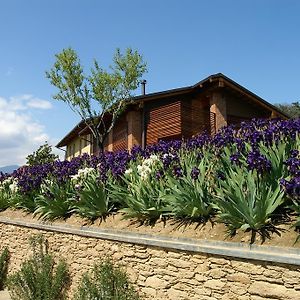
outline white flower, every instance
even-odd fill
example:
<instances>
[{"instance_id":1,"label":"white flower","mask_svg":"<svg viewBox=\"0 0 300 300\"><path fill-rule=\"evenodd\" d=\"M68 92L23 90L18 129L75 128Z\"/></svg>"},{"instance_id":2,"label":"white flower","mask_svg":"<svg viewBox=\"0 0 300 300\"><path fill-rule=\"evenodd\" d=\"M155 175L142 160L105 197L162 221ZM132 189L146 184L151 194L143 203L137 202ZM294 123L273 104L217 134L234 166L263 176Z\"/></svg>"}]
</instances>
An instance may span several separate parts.
<instances>
[{"instance_id":1,"label":"white flower","mask_svg":"<svg viewBox=\"0 0 300 300\"><path fill-rule=\"evenodd\" d=\"M141 178L143 181L147 179L148 177L148 173L144 172L141 173Z\"/></svg>"},{"instance_id":2,"label":"white flower","mask_svg":"<svg viewBox=\"0 0 300 300\"><path fill-rule=\"evenodd\" d=\"M137 168L139 175L143 170L143 166L142 165L138 165Z\"/></svg>"},{"instance_id":3,"label":"white flower","mask_svg":"<svg viewBox=\"0 0 300 300\"><path fill-rule=\"evenodd\" d=\"M126 175L131 174L133 171L131 168L129 170L128 168L125 172Z\"/></svg>"},{"instance_id":4,"label":"white flower","mask_svg":"<svg viewBox=\"0 0 300 300\"><path fill-rule=\"evenodd\" d=\"M96 171L94 168L85 168L83 169L79 169L77 173L78 174L72 175L70 177L72 182L78 182L78 181L86 179L90 174Z\"/></svg>"},{"instance_id":5,"label":"white flower","mask_svg":"<svg viewBox=\"0 0 300 300\"><path fill-rule=\"evenodd\" d=\"M142 165L145 166L151 166L152 162L153 161L149 158L147 159L145 159Z\"/></svg>"},{"instance_id":6,"label":"white flower","mask_svg":"<svg viewBox=\"0 0 300 300\"><path fill-rule=\"evenodd\" d=\"M163 156L163 159L170 158L174 158L175 156L173 154L169 153L165 153Z\"/></svg>"},{"instance_id":7,"label":"white flower","mask_svg":"<svg viewBox=\"0 0 300 300\"><path fill-rule=\"evenodd\" d=\"M70 178L71 176L71 181L75 181L75 182L80 178L79 174L75 174L77 175L71 175Z\"/></svg>"},{"instance_id":8,"label":"white flower","mask_svg":"<svg viewBox=\"0 0 300 300\"><path fill-rule=\"evenodd\" d=\"M151 155L150 158L153 162L160 160L159 159L157 155Z\"/></svg>"},{"instance_id":9,"label":"white flower","mask_svg":"<svg viewBox=\"0 0 300 300\"><path fill-rule=\"evenodd\" d=\"M14 180L13 181L9 186L9 189L13 194L18 192L18 183L16 179Z\"/></svg>"}]
</instances>

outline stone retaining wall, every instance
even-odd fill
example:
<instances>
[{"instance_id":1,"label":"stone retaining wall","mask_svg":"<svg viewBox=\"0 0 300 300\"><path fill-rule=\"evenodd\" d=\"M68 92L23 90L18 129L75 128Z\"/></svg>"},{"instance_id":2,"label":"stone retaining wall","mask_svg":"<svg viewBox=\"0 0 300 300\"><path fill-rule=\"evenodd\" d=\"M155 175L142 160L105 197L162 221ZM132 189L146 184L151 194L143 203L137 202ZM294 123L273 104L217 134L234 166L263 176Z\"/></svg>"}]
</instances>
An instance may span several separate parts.
<instances>
[{"instance_id":1,"label":"stone retaining wall","mask_svg":"<svg viewBox=\"0 0 300 300\"><path fill-rule=\"evenodd\" d=\"M270 299L295 300L300 299L300 266L230 257L194 252L177 251L169 248L134 244L58 232L2 223L0 221L0 248L9 247L11 258L9 271L12 272L17 269L24 258L30 256L28 238L34 234L42 233L49 242L49 249L58 257L63 257L69 265L72 277L72 285L70 289L74 290L83 272L89 270L97 259L109 254L118 262L126 267L131 279L141 293L145 294L147 299L164 299L231 300L255 300Z\"/></svg>"}]
</instances>

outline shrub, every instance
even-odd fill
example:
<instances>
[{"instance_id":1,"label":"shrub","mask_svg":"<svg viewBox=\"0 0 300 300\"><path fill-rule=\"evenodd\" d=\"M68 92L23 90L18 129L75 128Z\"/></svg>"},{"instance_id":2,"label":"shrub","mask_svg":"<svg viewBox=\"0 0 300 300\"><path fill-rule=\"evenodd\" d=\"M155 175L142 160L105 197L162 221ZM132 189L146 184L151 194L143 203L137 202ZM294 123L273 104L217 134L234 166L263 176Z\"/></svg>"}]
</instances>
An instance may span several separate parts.
<instances>
[{"instance_id":1,"label":"shrub","mask_svg":"<svg viewBox=\"0 0 300 300\"><path fill-rule=\"evenodd\" d=\"M40 218L47 220L54 220L60 218L65 218L69 216L71 212L71 208L72 198L74 195L74 191L72 186L69 181L64 184L59 185L57 182L48 180L41 185L41 192L35 199L35 204L36 208L33 215L39 215Z\"/></svg>"},{"instance_id":2,"label":"shrub","mask_svg":"<svg viewBox=\"0 0 300 300\"><path fill-rule=\"evenodd\" d=\"M97 176L92 174L83 181L82 186L78 192L79 200L74 203L72 212L74 212L80 216L87 219L92 220L99 218L104 219L113 209L113 205L109 198L105 185L100 181L98 180Z\"/></svg>"},{"instance_id":3,"label":"shrub","mask_svg":"<svg viewBox=\"0 0 300 300\"><path fill-rule=\"evenodd\" d=\"M18 191L17 180L10 176L5 175L1 173L0 174L0 211L2 211L8 208L11 204L13 199L18 195Z\"/></svg>"},{"instance_id":4,"label":"shrub","mask_svg":"<svg viewBox=\"0 0 300 300\"><path fill-rule=\"evenodd\" d=\"M47 244L41 235L31 237L30 241L33 251L33 255L29 259L22 263L20 270L8 277L8 286L10 293L12 299L19 300L61 300L66 299L66 290L69 279L67 267L66 263L60 260L56 265L52 256L53 255L48 254L47 248Z\"/></svg>"},{"instance_id":5,"label":"shrub","mask_svg":"<svg viewBox=\"0 0 300 300\"><path fill-rule=\"evenodd\" d=\"M11 197L9 202L10 206L14 208L21 209L27 212L32 213L37 209L35 199L38 194L36 191L32 191L32 192L24 194L20 193L15 194Z\"/></svg>"},{"instance_id":6,"label":"shrub","mask_svg":"<svg viewBox=\"0 0 300 300\"><path fill-rule=\"evenodd\" d=\"M111 259L106 258L99 263L94 265L94 267L90 273L85 273L82 278L77 291L75 295L75 300L91 300L95 299L100 300L136 300L141 299L130 283L127 274L119 267L114 265Z\"/></svg>"},{"instance_id":7,"label":"shrub","mask_svg":"<svg viewBox=\"0 0 300 300\"><path fill-rule=\"evenodd\" d=\"M7 275L8 266L9 256L9 252L7 248L5 248L2 252L0 256L0 290L3 290L5 286Z\"/></svg>"},{"instance_id":8,"label":"shrub","mask_svg":"<svg viewBox=\"0 0 300 300\"><path fill-rule=\"evenodd\" d=\"M33 166L42 164L49 163L53 162L58 159L58 155L52 153L52 147L46 141L45 144L40 146L36 151L26 157L26 164L30 166Z\"/></svg>"},{"instance_id":9,"label":"shrub","mask_svg":"<svg viewBox=\"0 0 300 300\"><path fill-rule=\"evenodd\" d=\"M166 204L165 197L167 190L164 181L156 179L152 174L146 174L145 172L139 173L136 166L127 170L130 171L122 177L123 184L110 184L110 191L111 197L117 201L121 207L120 211L124 213L126 218L135 218L142 222L148 222L152 224L158 219L167 215L170 211Z\"/></svg>"},{"instance_id":10,"label":"shrub","mask_svg":"<svg viewBox=\"0 0 300 300\"><path fill-rule=\"evenodd\" d=\"M266 233L265 229L269 226L272 226L272 215L277 208L284 202L284 193L278 183L276 189L274 189L273 184L261 177L259 177L256 171L250 171L246 173L243 169L235 170L231 169L226 175L226 177L219 181L219 185L216 189L217 193L215 200L215 207L218 211L218 218L227 225L230 234L232 235L239 229L244 230L252 230L252 232L259 232L264 236Z\"/></svg>"},{"instance_id":11,"label":"shrub","mask_svg":"<svg viewBox=\"0 0 300 300\"><path fill-rule=\"evenodd\" d=\"M171 211L170 215L175 216L173 217L195 220L202 220L207 219L212 212L213 195L211 191L208 171L209 167L207 163L206 159L202 159L200 163L196 166L192 163L184 164L182 177L178 178L174 178L174 176L167 176L168 186L169 184L170 193L164 197L169 204Z\"/></svg>"}]
</instances>

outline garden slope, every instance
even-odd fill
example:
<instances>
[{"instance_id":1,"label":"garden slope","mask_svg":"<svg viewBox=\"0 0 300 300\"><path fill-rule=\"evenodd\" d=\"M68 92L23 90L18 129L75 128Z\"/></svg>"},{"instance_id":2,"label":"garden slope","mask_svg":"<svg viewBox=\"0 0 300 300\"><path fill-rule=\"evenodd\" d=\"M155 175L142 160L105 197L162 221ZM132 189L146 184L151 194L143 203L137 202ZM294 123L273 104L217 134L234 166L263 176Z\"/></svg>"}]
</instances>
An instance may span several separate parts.
<instances>
[{"instance_id":1,"label":"garden slope","mask_svg":"<svg viewBox=\"0 0 300 300\"><path fill-rule=\"evenodd\" d=\"M99 220L91 224L80 218L75 216L73 216L64 221L60 220L45 223L50 224L71 225L79 227L83 225L95 228L123 230L133 232L145 234L152 234L166 236L186 238L203 239L224 241L250 243L251 236L251 232L239 232L233 237L227 237L226 228L224 224L209 221L205 224L198 223L182 224L169 220L164 223L163 221L157 221L155 225L151 226L147 225L143 225L133 220L124 220L122 213L108 216L105 221L100 222ZM300 241L296 243L295 242L299 234L291 227L291 223L278 225L279 233L270 233L271 239L266 239L264 243L258 234L255 243L267 246L293 247L300 248ZM4 217L12 219L19 219L26 221L37 223L41 222L38 218L34 218L31 214L28 214L20 210L7 209L7 210L0 212L0 217Z\"/></svg>"}]
</instances>

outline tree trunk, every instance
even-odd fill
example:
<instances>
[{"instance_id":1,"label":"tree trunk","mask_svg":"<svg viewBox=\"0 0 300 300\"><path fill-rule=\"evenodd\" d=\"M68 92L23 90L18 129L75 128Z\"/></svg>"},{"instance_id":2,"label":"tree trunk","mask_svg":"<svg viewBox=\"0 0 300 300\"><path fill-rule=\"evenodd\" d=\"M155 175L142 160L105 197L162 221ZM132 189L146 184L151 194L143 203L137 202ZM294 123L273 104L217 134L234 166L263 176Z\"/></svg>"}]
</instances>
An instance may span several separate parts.
<instances>
[{"instance_id":1,"label":"tree trunk","mask_svg":"<svg viewBox=\"0 0 300 300\"><path fill-rule=\"evenodd\" d=\"M103 137L99 134L96 138L96 141L95 142L97 146L99 153L97 154L100 154L104 152L104 141Z\"/></svg>"}]
</instances>

